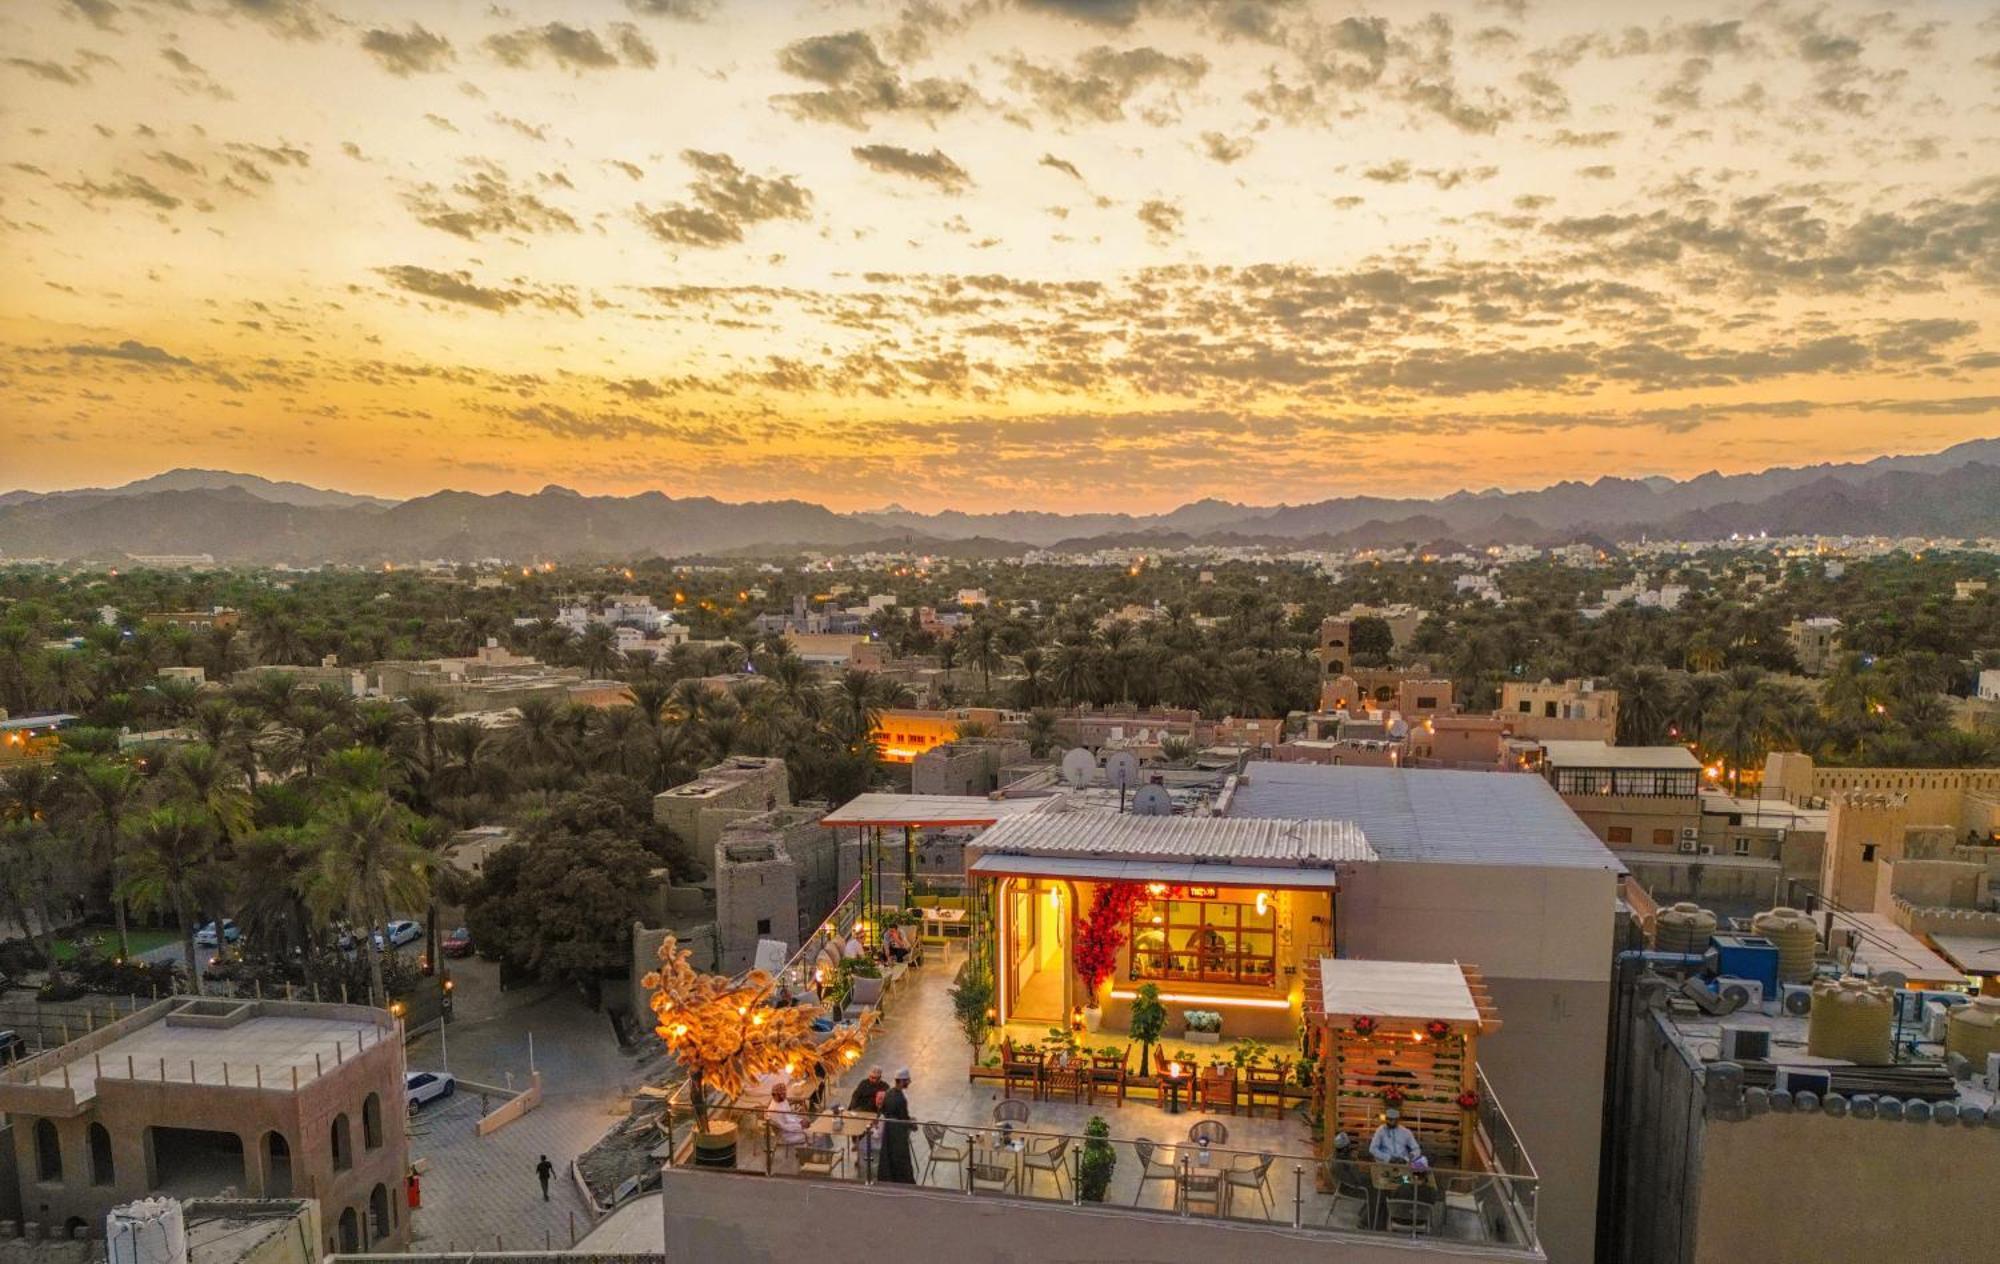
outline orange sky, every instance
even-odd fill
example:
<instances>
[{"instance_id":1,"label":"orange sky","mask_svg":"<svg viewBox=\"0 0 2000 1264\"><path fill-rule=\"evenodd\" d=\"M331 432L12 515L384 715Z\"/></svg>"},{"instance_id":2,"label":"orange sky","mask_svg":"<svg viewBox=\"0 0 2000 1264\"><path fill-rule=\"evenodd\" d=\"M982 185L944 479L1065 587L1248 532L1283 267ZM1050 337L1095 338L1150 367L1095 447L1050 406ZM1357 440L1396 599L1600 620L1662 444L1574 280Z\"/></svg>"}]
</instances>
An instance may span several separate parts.
<instances>
[{"instance_id":1,"label":"orange sky","mask_svg":"<svg viewBox=\"0 0 2000 1264\"><path fill-rule=\"evenodd\" d=\"M1636 25L1597 5L1470 3L1436 8L1213 0L909 0L893 4L663 0L512 6L247 0L55 0L1 10L0 331L0 489L112 484L180 465L205 465L389 495L544 486L926 508L1162 509L1205 495L1258 503L1831 461L1928 450L2000 430L2000 351L1989 332L2000 239L2000 22L1960 5L1685 5Z\"/></svg>"}]
</instances>

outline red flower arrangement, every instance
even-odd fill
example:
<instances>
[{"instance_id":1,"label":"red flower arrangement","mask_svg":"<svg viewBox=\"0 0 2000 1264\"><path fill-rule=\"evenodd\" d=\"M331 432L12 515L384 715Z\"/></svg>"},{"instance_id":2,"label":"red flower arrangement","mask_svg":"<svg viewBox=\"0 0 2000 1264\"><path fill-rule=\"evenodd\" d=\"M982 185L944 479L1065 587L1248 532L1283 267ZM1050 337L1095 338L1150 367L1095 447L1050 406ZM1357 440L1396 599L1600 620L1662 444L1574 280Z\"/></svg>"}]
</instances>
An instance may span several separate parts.
<instances>
[{"instance_id":1,"label":"red flower arrangement","mask_svg":"<svg viewBox=\"0 0 2000 1264\"><path fill-rule=\"evenodd\" d=\"M1432 1039L1442 1039L1450 1033L1451 1027L1445 1020L1433 1020L1427 1023L1425 1030Z\"/></svg>"},{"instance_id":2,"label":"red flower arrangement","mask_svg":"<svg viewBox=\"0 0 2000 1264\"><path fill-rule=\"evenodd\" d=\"M1459 1107L1463 1110L1469 1111L1476 1110L1481 1102L1477 1091L1467 1090L1459 1095L1456 1100Z\"/></svg>"},{"instance_id":3,"label":"red flower arrangement","mask_svg":"<svg viewBox=\"0 0 2000 1264\"><path fill-rule=\"evenodd\" d=\"M1391 1107L1399 1107L1404 1103L1405 1097L1402 1089L1393 1085L1385 1087L1383 1095L1385 1104Z\"/></svg>"},{"instance_id":4,"label":"red flower arrangement","mask_svg":"<svg viewBox=\"0 0 2000 1264\"><path fill-rule=\"evenodd\" d=\"M1127 929L1132 910L1140 895L1138 885L1130 883L1101 883L1093 891L1088 913L1078 918L1072 956L1074 968L1085 984L1087 997L1092 1005L1103 984L1114 975L1118 967L1118 956L1127 939Z\"/></svg>"},{"instance_id":5,"label":"red flower arrangement","mask_svg":"<svg viewBox=\"0 0 2000 1264\"><path fill-rule=\"evenodd\" d=\"M1353 1022L1353 1030L1357 1033L1364 1036L1372 1034L1376 1030L1377 1021L1373 1016L1362 1015L1356 1017Z\"/></svg>"}]
</instances>

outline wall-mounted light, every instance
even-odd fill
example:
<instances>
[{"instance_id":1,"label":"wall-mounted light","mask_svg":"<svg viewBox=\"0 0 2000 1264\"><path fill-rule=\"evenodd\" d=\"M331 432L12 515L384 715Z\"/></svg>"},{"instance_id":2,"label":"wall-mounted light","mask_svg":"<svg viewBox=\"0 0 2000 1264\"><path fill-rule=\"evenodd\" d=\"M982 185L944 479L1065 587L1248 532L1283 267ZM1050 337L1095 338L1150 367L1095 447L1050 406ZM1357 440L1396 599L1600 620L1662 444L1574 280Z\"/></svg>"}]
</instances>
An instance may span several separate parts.
<instances>
[{"instance_id":1,"label":"wall-mounted light","mask_svg":"<svg viewBox=\"0 0 2000 1264\"><path fill-rule=\"evenodd\" d=\"M1255 897L1255 909L1258 915L1262 915L1268 912L1271 898L1269 892L1259 891Z\"/></svg>"}]
</instances>

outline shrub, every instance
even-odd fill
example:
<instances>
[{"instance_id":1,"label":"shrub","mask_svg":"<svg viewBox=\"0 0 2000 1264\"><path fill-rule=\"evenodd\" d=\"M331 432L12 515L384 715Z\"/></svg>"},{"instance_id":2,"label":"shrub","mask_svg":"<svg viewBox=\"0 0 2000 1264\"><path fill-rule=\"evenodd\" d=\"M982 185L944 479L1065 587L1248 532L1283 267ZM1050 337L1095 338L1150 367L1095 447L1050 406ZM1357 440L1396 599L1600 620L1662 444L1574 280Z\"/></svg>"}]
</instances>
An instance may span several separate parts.
<instances>
[{"instance_id":1,"label":"shrub","mask_svg":"<svg viewBox=\"0 0 2000 1264\"><path fill-rule=\"evenodd\" d=\"M1116 1149L1108 1139L1110 1132L1108 1124L1102 1116L1093 1116L1088 1122L1084 1131L1087 1139L1082 1146L1078 1178L1079 1196L1084 1201L1101 1202L1105 1200L1117 1161Z\"/></svg>"},{"instance_id":2,"label":"shrub","mask_svg":"<svg viewBox=\"0 0 2000 1264\"><path fill-rule=\"evenodd\" d=\"M1219 1011L1191 1009L1183 1012L1185 1029L1190 1032L1217 1033L1221 1032L1223 1019Z\"/></svg>"}]
</instances>

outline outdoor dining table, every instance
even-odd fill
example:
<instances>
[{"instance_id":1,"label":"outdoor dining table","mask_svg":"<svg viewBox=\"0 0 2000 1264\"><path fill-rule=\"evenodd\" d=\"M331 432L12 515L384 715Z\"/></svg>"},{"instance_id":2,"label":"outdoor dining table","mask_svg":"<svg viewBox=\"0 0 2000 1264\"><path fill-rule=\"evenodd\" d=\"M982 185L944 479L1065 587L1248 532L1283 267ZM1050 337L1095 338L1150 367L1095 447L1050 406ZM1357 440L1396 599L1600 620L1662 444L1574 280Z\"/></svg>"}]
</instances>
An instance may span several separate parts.
<instances>
[{"instance_id":1,"label":"outdoor dining table","mask_svg":"<svg viewBox=\"0 0 2000 1264\"><path fill-rule=\"evenodd\" d=\"M1193 1143L1186 1143L1167 1148L1163 1160L1171 1163L1179 1174L1176 1179L1176 1210L1187 1209L1191 1203L1205 1203L1211 1205L1218 1216L1226 1215L1225 1201L1228 1193L1223 1174L1228 1164L1222 1161L1211 1151Z\"/></svg>"},{"instance_id":2,"label":"outdoor dining table","mask_svg":"<svg viewBox=\"0 0 2000 1264\"><path fill-rule=\"evenodd\" d=\"M1008 1192L1018 1192L1021 1187L1023 1157L1027 1148L1024 1140L1016 1139L995 1142L989 1134L977 1134L974 1138L971 1154L973 1166L1000 1169L1006 1173L1005 1187Z\"/></svg>"},{"instance_id":3,"label":"outdoor dining table","mask_svg":"<svg viewBox=\"0 0 2000 1264\"><path fill-rule=\"evenodd\" d=\"M863 1175L872 1156L865 1140L878 1117L868 1112L850 1112L843 1114L818 1116L807 1129L808 1134L844 1138L860 1152Z\"/></svg>"},{"instance_id":4,"label":"outdoor dining table","mask_svg":"<svg viewBox=\"0 0 2000 1264\"><path fill-rule=\"evenodd\" d=\"M1368 1215L1370 1228L1383 1228L1386 1224L1389 1200L1397 1198L1416 1198L1420 1189L1434 1187L1435 1179L1431 1174L1416 1174L1407 1165L1396 1163L1375 1163L1369 1171L1372 1194Z\"/></svg>"}]
</instances>

